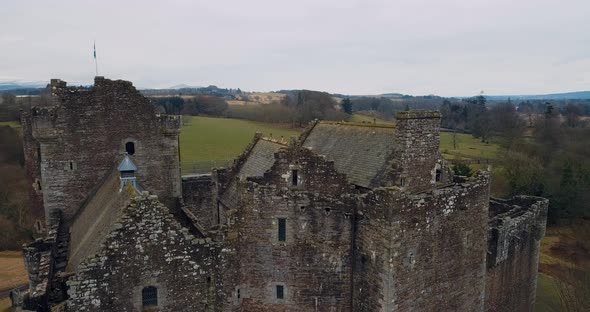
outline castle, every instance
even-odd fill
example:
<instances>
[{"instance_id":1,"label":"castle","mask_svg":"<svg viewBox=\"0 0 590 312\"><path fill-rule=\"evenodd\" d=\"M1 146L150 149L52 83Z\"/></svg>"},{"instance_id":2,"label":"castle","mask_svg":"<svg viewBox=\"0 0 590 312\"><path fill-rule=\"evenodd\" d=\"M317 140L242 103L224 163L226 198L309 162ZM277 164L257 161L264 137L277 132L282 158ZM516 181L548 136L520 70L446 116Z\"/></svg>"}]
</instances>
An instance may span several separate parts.
<instances>
[{"instance_id":1,"label":"castle","mask_svg":"<svg viewBox=\"0 0 590 312\"><path fill-rule=\"evenodd\" d=\"M214 169L210 174L181 176L179 148L180 118L157 114L153 105L128 82L96 77L94 86L88 89L70 88L61 80L51 80L52 107L33 108L22 117L26 164L33 214L45 236L24 247L25 264L30 278L29 289L12 297L23 310L50 311L532 311L535 298L540 240L544 234L548 201L543 198L520 196L508 200L490 199L488 174L482 171L471 177L454 176L439 151L440 113L429 111L408 111L397 113L395 126L314 121L300 136L287 142L257 136L229 168Z\"/></svg>"}]
</instances>

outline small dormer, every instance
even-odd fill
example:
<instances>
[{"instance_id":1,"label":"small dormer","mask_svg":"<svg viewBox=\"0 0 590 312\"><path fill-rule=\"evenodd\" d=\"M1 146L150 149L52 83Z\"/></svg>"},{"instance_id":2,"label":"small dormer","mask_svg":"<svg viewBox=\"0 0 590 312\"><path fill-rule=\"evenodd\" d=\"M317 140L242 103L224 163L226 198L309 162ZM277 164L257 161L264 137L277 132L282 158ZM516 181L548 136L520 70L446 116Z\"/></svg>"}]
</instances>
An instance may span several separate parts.
<instances>
[{"instance_id":1,"label":"small dormer","mask_svg":"<svg viewBox=\"0 0 590 312\"><path fill-rule=\"evenodd\" d=\"M130 184L135 188L137 188L136 178L135 173L137 169L136 165L132 161L127 153L124 158L118 167L118 171L120 172L121 190L127 185Z\"/></svg>"}]
</instances>

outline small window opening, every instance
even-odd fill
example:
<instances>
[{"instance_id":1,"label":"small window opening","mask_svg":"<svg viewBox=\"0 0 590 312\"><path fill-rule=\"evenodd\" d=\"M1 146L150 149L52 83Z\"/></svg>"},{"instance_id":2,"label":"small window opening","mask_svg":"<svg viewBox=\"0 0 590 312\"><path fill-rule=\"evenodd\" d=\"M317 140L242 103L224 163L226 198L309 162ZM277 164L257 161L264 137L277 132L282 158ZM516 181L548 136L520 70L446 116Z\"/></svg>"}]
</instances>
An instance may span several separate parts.
<instances>
[{"instance_id":1,"label":"small window opening","mask_svg":"<svg viewBox=\"0 0 590 312\"><path fill-rule=\"evenodd\" d=\"M284 299L284 286L282 285L276 285L276 298L279 299Z\"/></svg>"},{"instance_id":2,"label":"small window opening","mask_svg":"<svg viewBox=\"0 0 590 312\"><path fill-rule=\"evenodd\" d=\"M37 188L40 192L42 189L42 188L41 184L39 180L36 181Z\"/></svg>"},{"instance_id":3,"label":"small window opening","mask_svg":"<svg viewBox=\"0 0 590 312\"><path fill-rule=\"evenodd\" d=\"M300 210L302 211L305 210L305 206L301 205L303 206L300 206Z\"/></svg>"},{"instance_id":4,"label":"small window opening","mask_svg":"<svg viewBox=\"0 0 590 312\"><path fill-rule=\"evenodd\" d=\"M440 182L441 181L441 177L442 173L441 169L436 169L435 176L435 180L436 182Z\"/></svg>"},{"instance_id":5,"label":"small window opening","mask_svg":"<svg viewBox=\"0 0 590 312\"><path fill-rule=\"evenodd\" d=\"M69 165L70 170L73 170L73 161L72 163L70 160Z\"/></svg>"},{"instance_id":6,"label":"small window opening","mask_svg":"<svg viewBox=\"0 0 590 312\"><path fill-rule=\"evenodd\" d=\"M239 288L237 290L237 299L240 299L241 297L241 292Z\"/></svg>"},{"instance_id":7,"label":"small window opening","mask_svg":"<svg viewBox=\"0 0 590 312\"><path fill-rule=\"evenodd\" d=\"M284 218L279 218L278 221L278 241L283 242L287 241L286 240L286 219Z\"/></svg>"},{"instance_id":8,"label":"small window opening","mask_svg":"<svg viewBox=\"0 0 590 312\"><path fill-rule=\"evenodd\" d=\"M331 211L331 209L329 208L325 208L325 211L326 215L329 215Z\"/></svg>"},{"instance_id":9,"label":"small window opening","mask_svg":"<svg viewBox=\"0 0 590 312\"><path fill-rule=\"evenodd\" d=\"M299 181L298 176L298 170L292 170L292 184L293 186L297 186Z\"/></svg>"},{"instance_id":10,"label":"small window opening","mask_svg":"<svg viewBox=\"0 0 590 312\"><path fill-rule=\"evenodd\" d=\"M404 177L401 177L400 180L400 186L403 187L406 185L406 181Z\"/></svg>"},{"instance_id":11,"label":"small window opening","mask_svg":"<svg viewBox=\"0 0 590 312\"><path fill-rule=\"evenodd\" d=\"M35 228L37 232L41 232L43 228L42 223L40 220L36 220L35 224Z\"/></svg>"},{"instance_id":12,"label":"small window opening","mask_svg":"<svg viewBox=\"0 0 590 312\"><path fill-rule=\"evenodd\" d=\"M134 143L132 142L127 142L125 145L125 149L127 154L130 155L134 155L135 151Z\"/></svg>"},{"instance_id":13,"label":"small window opening","mask_svg":"<svg viewBox=\"0 0 590 312\"><path fill-rule=\"evenodd\" d=\"M157 288L152 286L148 286L150 287L145 287L142 291L142 299L143 307L153 307L158 305L157 292Z\"/></svg>"}]
</instances>

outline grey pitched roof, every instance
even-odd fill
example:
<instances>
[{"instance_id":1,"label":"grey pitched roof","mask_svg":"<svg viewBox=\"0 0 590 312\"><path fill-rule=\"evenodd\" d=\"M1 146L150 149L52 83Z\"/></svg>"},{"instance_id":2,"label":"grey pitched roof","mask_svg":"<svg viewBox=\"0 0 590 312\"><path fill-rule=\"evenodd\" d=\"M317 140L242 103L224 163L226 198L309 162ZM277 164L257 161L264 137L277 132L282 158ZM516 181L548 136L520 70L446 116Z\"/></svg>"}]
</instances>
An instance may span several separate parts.
<instances>
[{"instance_id":1,"label":"grey pitched roof","mask_svg":"<svg viewBox=\"0 0 590 312\"><path fill-rule=\"evenodd\" d=\"M266 139L260 139L255 144L238 174L241 179L248 177L259 177L263 176L265 172L271 168L275 160L274 154L282 147L286 146L284 144L274 141L270 141Z\"/></svg>"},{"instance_id":2,"label":"grey pitched roof","mask_svg":"<svg viewBox=\"0 0 590 312\"><path fill-rule=\"evenodd\" d=\"M119 172L113 169L103 182L80 210L70 227L70 241L67 271L75 271L81 261L87 257L96 253L114 223L116 223L120 216L124 207L129 203L131 196L126 190L119 192L120 186Z\"/></svg>"},{"instance_id":3,"label":"grey pitched roof","mask_svg":"<svg viewBox=\"0 0 590 312\"><path fill-rule=\"evenodd\" d=\"M239 170L237 175L240 179L244 179L248 177L262 177L266 171L270 170L275 161L274 155L281 147L286 147L286 143L261 138L257 140L255 144L250 151L245 161ZM239 193L237 181L233 180L220 197L220 200L225 206L233 208L237 205Z\"/></svg>"},{"instance_id":4,"label":"grey pitched roof","mask_svg":"<svg viewBox=\"0 0 590 312\"><path fill-rule=\"evenodd\" d=\"M319 155L323 155L329 160L333 160L337 171L346 175L351 183L364 187L371 188L380 186L380 182L390 161L395 144L394 139L395 128L391 125L366 125L347 123L338 123L322 122L315 125L303 143L303 147L307 148Z\"/></svg>"},{"instance_id":5,"label":"grey pitched roof","mask_svg":"<svg viewBox=\"0 0 590 312\"><path fill-rule=\"evenodd\" d=\"M125 155L124 158L119 165L117 169L119 170L117 171L136 171L137 169L136 165L133 163L129 156L130 155Z\"/></svg>"}]
</instances>

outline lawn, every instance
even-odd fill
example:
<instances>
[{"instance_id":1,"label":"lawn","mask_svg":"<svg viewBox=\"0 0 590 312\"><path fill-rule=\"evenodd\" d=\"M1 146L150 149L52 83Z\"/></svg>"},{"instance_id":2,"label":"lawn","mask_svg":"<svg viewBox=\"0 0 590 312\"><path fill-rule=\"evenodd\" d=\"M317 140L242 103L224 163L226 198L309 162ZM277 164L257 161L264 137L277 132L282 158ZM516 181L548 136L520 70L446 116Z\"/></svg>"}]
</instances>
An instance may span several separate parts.
<instances>
[{"instance_id":1,"label":"lawn","mask_svg":"<svg viewBox=\"0 0 590 312\"><path fill-rule=\"evenodd\" d=\"M293 136L298 136L300 131L281 126L237 119L217 118L195 116L187 118L188 122L184 124L180 135L181 157L182 166L184 174L202 171L206 167L224 166L238 156L252 140L256 132L262 132L264 136L280 139L282 137L287 141Z\"/></svg>"}]
</instances>

